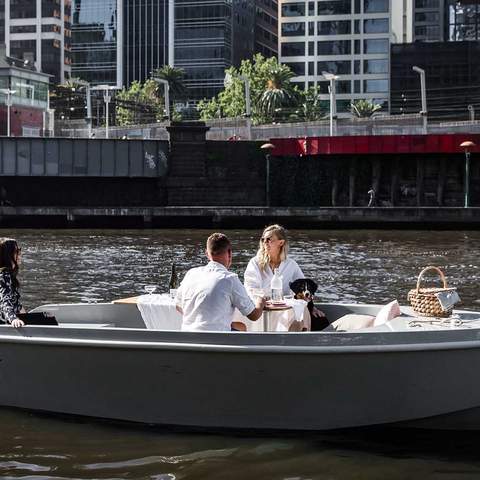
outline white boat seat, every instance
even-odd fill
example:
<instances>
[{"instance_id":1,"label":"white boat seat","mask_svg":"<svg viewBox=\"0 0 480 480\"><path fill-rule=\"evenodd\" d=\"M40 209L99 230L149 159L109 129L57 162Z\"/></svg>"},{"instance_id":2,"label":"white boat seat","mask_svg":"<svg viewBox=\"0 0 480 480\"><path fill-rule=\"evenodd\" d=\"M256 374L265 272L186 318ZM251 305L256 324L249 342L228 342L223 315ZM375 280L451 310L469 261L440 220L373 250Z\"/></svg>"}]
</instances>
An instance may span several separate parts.
<instances>
[{"instance_id":1,"label":"white boat seat","mask_svg":"<svg viewBox=\"0 0 480 480\"><path fill-rule=\"evenodd\" d=\"M375 321L375 317L371 315L359 314L346 314L333 322L325 329L322 331L346 331L355 330L372 327Z\"/></svg>"}]
</instances>

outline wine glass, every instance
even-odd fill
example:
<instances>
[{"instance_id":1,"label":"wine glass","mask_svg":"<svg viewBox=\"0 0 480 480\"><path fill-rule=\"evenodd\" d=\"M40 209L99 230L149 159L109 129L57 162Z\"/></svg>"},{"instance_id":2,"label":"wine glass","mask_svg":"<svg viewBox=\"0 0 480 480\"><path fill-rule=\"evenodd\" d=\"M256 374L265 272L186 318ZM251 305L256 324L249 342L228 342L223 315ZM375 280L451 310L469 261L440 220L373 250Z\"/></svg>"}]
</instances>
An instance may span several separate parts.
<instances>
[{"instance_id":1,"label":"wine glass","mask_svg":"<svg viewBox=\"0 0 480 480\"><path fill-rule=\"evenodd\" d=\"M157 288L157 286L155 285L145 285L145 287L144 288L147 293L147 294L152 295L154 293Z\"/></svg>"}]
</instances>

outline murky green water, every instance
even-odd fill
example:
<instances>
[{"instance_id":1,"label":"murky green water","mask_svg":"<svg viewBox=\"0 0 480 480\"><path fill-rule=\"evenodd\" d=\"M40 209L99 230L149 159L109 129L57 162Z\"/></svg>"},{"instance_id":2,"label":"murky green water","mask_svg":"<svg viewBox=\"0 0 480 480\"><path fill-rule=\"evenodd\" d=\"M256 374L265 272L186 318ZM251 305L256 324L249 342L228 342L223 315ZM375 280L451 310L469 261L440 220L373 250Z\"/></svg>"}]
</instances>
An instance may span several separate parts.
<instances>
[{"instance_id":1,"label":"murky green water","mask_svg":"<svg viewBox=\"0 0 480 480\"><path fill-rule=\"evenodd\" d=\"M409 479L480 479L479 434L415 432L404 430L371 430L309 435L241 436L166 431L158 428L143 428L79 419L53 417L0 408L0 478L50 478L89 479L98 478L203 479ZM21 244L24 259L20 278L24 303L29 308L48 302L102 301L142 293L145 284L157 283L160 290L166 290L171 263L175 261L181 274L189 268L204 262L204 243L209 231L45 231L0 231L0 235L14 236ZM291 231L291 255L298 261L306 276L316 279L320 285L319 299L329 301L387 302L396 298L403 303L421 268L430 264L443 267L450 284L457 286L465 308L476 308L480 299L477 253L480 249L480 232ZM260 231L229 231L234 244L234 268L241 276L248 260L255 253Z\"/></svg>"}]
</instances>

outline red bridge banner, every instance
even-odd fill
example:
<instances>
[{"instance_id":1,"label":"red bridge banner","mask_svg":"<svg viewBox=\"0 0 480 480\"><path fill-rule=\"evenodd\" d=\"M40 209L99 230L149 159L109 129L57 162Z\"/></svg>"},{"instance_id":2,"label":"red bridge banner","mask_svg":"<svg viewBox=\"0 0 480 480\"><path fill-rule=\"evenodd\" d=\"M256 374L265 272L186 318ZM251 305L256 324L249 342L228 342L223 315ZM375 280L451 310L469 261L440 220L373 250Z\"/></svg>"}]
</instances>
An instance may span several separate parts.
<instances>
[{"instance_id":1,"label":"red bridge banner","mask_svg":"<svg viewBox=\"0 0 480 480\"><path fill-rule=\"evenodd\" d=\"M471 151L480 151L480 134L465 134L416 135L355 136L333 137L309 137L274 139L269 140L276 147L270 151L273 156L301 156L324 155L342 155L349 154L353 155L392 154L405 154L460 153L464 151L460 144L465 141L472 141L477 145Z\"/></svg>"}]
</instances>

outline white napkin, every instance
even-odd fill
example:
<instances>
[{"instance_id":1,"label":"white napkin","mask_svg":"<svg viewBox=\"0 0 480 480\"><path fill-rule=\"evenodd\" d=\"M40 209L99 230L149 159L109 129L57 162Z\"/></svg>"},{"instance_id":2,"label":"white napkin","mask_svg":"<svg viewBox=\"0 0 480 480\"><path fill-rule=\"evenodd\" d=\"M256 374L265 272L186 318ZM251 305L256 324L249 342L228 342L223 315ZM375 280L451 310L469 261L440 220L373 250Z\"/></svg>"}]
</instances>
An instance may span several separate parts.
<instances>
[{"instance_id":1,"label":"white napkin","mask_svg":"<svg viewBox=\"0 0 480 480\"><path fill-rule=\"evenodd\" d=\"M460 298L456 290L448 290L450 291L445 291L434 293L439 302L443 311L445 312L452 309L454 305L460 302Z\"/></svg>"},{"instance_id":2,"label":"white napkin","mask_svg":"<svg viewBox=\"0 0 480 480\"><path fill-rule=\"evenodd\" d=\"M148 329L173 330L181 330L182 317L176 309L176 302L167 294L153 294L151 295L143 295L137 298L137 306Z\"/></svg>"},{"instance_id":3,"label":"white napkin","mask_svg":"<svg viewBox=\"0 0 480 480\"><path fill-rule=\"evenodd\" d=\"M300 299L284 299L285 303L289 306L293 308L295 319L295 321L299 322L303 321L303 317L305 309L307 305L307 301Z\"/></svg>"}]
</instances>

